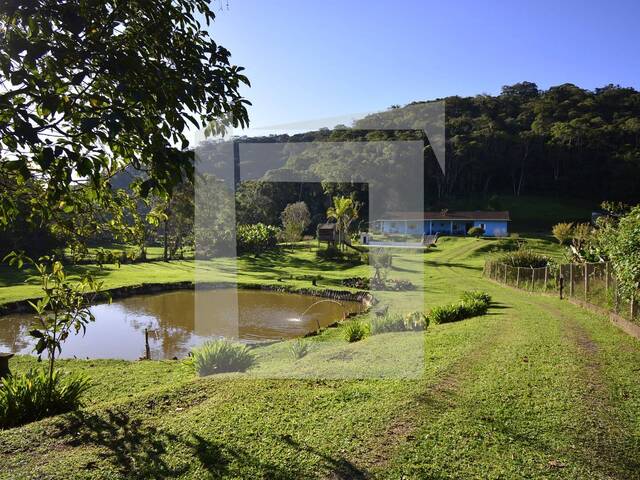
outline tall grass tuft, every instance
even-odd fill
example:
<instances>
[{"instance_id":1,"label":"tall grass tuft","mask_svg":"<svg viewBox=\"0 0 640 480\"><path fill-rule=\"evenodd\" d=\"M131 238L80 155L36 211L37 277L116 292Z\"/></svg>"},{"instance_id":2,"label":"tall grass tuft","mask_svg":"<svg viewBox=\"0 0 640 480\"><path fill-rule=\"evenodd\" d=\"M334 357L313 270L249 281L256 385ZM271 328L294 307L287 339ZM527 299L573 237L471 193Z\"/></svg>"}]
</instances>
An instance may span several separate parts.
<instances>
[{"instance_id":1,"label":"tall grass tuft","mask_svg":"<svg viewBox=\"0 0 640 480\"><path fill-rule=\"evenodd\" d=\"M310 345L309 342L300 338L290 342L289 349L290 354L295 361L302 358L308 354L310 349Z\"/></svg>"},{"instance_id":2,"label":"tall grass tuft","mask_svg":"<svg viewBox=\"0 0 640 480\"><path fill-rule=\"evenodd\" d=\"M490 305L492 298L488 293L482 291L476 290L471 291L464 291L461 295L461 300L464 302L477 300L485 303L488 305Z\"/></svg>"},{"instance_id":3,"label":"tall grass tuft","mask_svg":"<svg viewBox=\"0 0 640 480\"><path fill-rule=\"evenodd\" d=\"M205 376L219 373L232 372L244 372L255 364L255 358L248 347L243 344L231 342L224 340L209 341L198 347L192 350L192 355L191 362L197 374L201 376Z\"/></svg>"},{"instance_id":4,"label":"tall grass tuft","mask_svg":"<svg viewBox=\"0 0 640 480\"><path fill-rule=\"evenodd\" d=\"M385 315L372 318L370 322L370 328L371 334L375 335L384 333L405 331L405 323L402 315L395 313L386 313Z\"/></svg>"},{"instance_id":5,"label":"tall grass tuft","mask_svg":"<svg viewBox=\"0 0 640 480\"><path fill-rule=\"evenodd\" d=\"M369 332L368 325L358 320L352 320L345 324L343 331L344 338L351 343L359 341L366 337Z\"/></svg>"},{"instance_id":6,"label":"tall grass tuft","mask_svg":"<svg viewBox=\"0 0 640 480\"><path fill-rule=\"evenodd\" d=\"M75 410L81 406L81 397L90 387L90 383L84 376L71 376L56 369L53 373L50 394L48 372L38 369L19 374L15 374L0 380L0 428L11 428L47 417Z\"/></svg>"},{"instance_id":7,"label":"tall grass tuft","mask_svg":"<svg viewBox=\"0 0 640 480\"><path fill-rule=\"evenodd\" d=\"M374 335L391 332L418 331L424 330L428 327L429 319L421 312L415 311L406 314L404 316L398 313L386 313L384 316L372 318L370 322L370 332Z\"/></svg>"}]
</instances>

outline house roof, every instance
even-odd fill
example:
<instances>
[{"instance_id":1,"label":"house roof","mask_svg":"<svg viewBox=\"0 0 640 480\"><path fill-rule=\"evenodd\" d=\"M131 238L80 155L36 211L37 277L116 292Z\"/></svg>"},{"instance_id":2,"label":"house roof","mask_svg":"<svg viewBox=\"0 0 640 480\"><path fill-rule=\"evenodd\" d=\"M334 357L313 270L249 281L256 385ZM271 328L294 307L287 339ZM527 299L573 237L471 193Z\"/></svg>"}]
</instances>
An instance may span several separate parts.
<instances>
[{"instance_id":1,"label":"house roof","mask_svg":"<svg viewBox=\"0 0 640 480\"><path fill-rule=\"evenodd\" d=\"M318 224L317 228L320 230L335 230L337 225L336 223L324 223L322 224Z\"/></svg>"},{"instance_id":2,"label":"house roof","mask_svg":"<svg viewBox=\"0 0 640 480\"><path fill-rule=\"evenodd\" d=\"M428 220L454 221L456 220L463 221L467 220L482 221L511 221L509 211L450 211L444 210L442 211L412 212L395 212L389 214L389 220L417 220L421 219Z\"/></svg>"}]
</instances>

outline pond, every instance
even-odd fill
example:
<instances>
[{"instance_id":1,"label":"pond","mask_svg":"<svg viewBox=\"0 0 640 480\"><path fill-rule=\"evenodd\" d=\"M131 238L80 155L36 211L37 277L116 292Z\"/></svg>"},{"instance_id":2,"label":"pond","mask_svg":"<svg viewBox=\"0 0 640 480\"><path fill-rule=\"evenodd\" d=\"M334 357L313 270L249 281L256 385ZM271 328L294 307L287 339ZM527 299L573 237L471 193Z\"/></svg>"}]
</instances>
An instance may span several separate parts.
<instances>
[{"instance_id":1,"label":"pond","mask_svg":"<svg viewBox=\"0 0 640 480\"><path fill-rule=\"evenodd\" d=\"M114 301L110 304L98 304L91 308L96 320L90 324L85 335L70 336L63 346L62 358L94 358L137 359L144 355L144 329L149 329L149 340L152 359L184 358L191 348L211 338L221 337L251 341L264 341L298 337L316 329L318 325L325 327L342 318L345 313L360 312L363 308L360 303L341 301L339 305L314 296L258 290L215 289L202 291L183 290L151 295L140 295ZM33 315L23 313L0 316L0 351L19 353L32 353L33 341L28 332L34 320ZM314 303L321 302L309 309Z\"/></svg>"}]
</instances>

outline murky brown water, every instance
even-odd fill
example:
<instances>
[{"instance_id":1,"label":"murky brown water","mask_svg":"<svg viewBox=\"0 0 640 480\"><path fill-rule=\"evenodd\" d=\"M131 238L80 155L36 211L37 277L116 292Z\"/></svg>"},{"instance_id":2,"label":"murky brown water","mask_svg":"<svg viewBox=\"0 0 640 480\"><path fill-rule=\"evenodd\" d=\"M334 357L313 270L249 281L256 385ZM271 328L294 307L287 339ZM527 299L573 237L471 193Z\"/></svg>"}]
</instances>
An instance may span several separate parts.
<instances>
[{"instance_id":1,"label":"murky brown water","mask_svg":"<svg viewBox=\"0 0 640 480\"><path fill-rule=\"evenodd\" d=\"M88 326L86 335L71 336L63 345L62 357L136 359L144 354L144 328L149 329L151 353L154 359L182 358L188 354L190 348L214 337L221 337L248 340L269 340L297 337L316 329L318 324L326 326L342 318L344 313L361 311L362 306L355 302L341 302L341 306L318 297L255 290L218 289L194 292L187 290L151 295L141 295L115 301L111 304L102 304L91 307L96 320ZM33 343L28 331L34 317L29 314L15 314L0 317L0 351L19 353L31 353ZM323 302L313 306L303 317L305 311L318 300Z\"/></svg>"}]
</instances>

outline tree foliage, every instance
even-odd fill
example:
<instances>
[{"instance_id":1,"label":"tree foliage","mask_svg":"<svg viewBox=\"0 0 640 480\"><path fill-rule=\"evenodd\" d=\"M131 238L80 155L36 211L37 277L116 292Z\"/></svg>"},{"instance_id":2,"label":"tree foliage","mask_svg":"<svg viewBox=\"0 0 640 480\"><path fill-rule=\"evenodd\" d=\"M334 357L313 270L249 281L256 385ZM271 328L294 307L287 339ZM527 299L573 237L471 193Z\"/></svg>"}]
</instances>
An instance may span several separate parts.
<instances>
[{"instance_id":1,"label":"tree foliage","mask_svg":"<svg viewBox=\"0 0 640 480\"><path fill-rule=\"evenodd\" d=\"M351 198L347 197L337 196L333 198L333 206L327 210L327 218L335 220L337 225L338 237L338 244L344 244L348 238L349 228L353 221L357 219L360 205Z\"/></svg>"},{"instance_id":2,"label":"tree foliage","mask_svg":"<svg viewBox=\"0 0 640 480\"><path fill-rule=\"evenodd\" d=\"M573 223L558 223L552 227L552 233L553 237L557 240L560 245L564 245L572 238L573 232Z\"/></svg>"},{"instance_id":3,"label":"tree foliage","mask_svg":"<svg viewBox=\"0 0 640 480\"><path fill-rule=\"evenodd\" d=\"M426 113L418 107L430 102L417 102L371 115L356 121L352 129L324 129L297 134L241 139L236 141L258 143L322 143L330 145L304 149L302 153L282 148L282 163L288 174L306 175L329 186L334 180L353 177L355 181L330 195L350 196L352 192L363 193L365 186L357 183L357 173L364 169L380 173L379 183L391 182L400 170L391 151L378 152L373 144L381 142L425 140L424 169L425 200L433 207L446 204L450 198L475 196L489 199L493 194L530 195L550 195L593 200L599 203L603 198L636 202L640 195L640 127L640 93L634 89L610 85L592 90L583 89L569 83L541 90L530 81L504 87L499 95L454 96L443 98L447 114L442 120L445 127L446 169L442 172L427 138L422 131ZM364 141L372 144L372 155L363 145ZM416 130L398 130L397 125L412 127ZM314 201L302 197L312 210ZM366 195L361 195L358 200L366 203ZM354 147L345 146L350 141Z\"/></svg>"},{"instance_id":4,"label":"tree foliage","mask_svg":"<svg viewBox=\"0 0 640 480\"><path fill-rule=\"evenodd\" d=\"M603 247L612 263L620 292L627 298L637 297L640 286L640 206L636 206L616 223L610 223L603 226L599 236L600 243Z\"/></svg>"},{"instance_id":5,"label":"tree foliage","mask_svg":"<svg viewBox=\"0 0 640 480\"><path fill-rule=\"evenodd\" d=\"M301 240L303 232L307 228L311 221L310 212L305 202L295 202L286 206L281 215L284 236L287 242L295 242Z\"/></svg>"},{"instance_id":6,"label":"tree foliage","mask_svg":"<svg viewBox=\"0 0 640 480\"><path fill-rule=\"evenodd\" d=\"M46 217L55 214L70 214L83 205L85 199L77 193L84 189L92 202L108 196L110 178L128 165L146 174L138 179L140 195L145 198L152 191L164 194L193 172L193 152L188 150L187 128L200 128L220 120L242 126L247 124L246 100L239 95L239 87L248 81L241 68L230 64L230 53L211 39L201 23L209 24L215 17L206 0L93 1L75 0L35 0L27 2L8 1L0 3L0 70L3 76L0 97L0 177L11 175L16 179L11 188L3 188L0 194L0 211L4 220L15 218L19 212L13 200L25 183L34 179L41 183L44 194L32 207Z\"/></svg>"}]
</instances>

